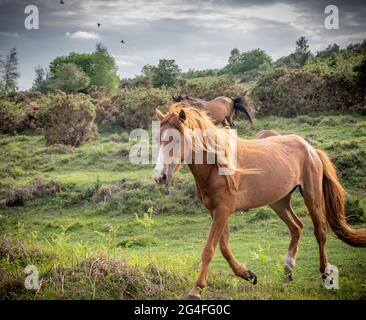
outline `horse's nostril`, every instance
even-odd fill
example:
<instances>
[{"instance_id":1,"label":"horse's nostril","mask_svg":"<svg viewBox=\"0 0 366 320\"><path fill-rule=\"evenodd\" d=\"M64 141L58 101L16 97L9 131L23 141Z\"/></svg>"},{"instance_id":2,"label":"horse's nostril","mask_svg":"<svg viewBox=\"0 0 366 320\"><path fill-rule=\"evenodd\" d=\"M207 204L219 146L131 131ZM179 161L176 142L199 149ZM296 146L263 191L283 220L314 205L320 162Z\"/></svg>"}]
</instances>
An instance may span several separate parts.
<instances>
[{"instance_id":1,"label":"horse's nostril","mask_svg":"<svg viewBox=\"0 0 366 320\"><path fill-rule=\"evenodd\" d=\"M159 182L163 183L164 182L165 182L167 178L166 174L164 174L159 178Z\"/></svg>"}]
</instances>

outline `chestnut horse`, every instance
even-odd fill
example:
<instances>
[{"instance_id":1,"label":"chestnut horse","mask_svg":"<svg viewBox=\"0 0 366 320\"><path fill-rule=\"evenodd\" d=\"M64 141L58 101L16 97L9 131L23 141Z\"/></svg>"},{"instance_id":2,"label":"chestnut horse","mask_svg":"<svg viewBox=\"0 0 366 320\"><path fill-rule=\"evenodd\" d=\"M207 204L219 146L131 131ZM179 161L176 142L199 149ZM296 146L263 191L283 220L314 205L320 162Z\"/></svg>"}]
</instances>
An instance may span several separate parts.
<instances>
[{"instance_id":1,"label":"chestnut horse","mask_svg":"<svg viewBox=\"0 0 366 320\"><path fill-rule=\"evenodd\" d=\"M237 114L239 111L244 113L250 122L252 123L253 121L252 117L245 103L243 98L239 97L232 99L227 97L221 96L209 101L204 100L195 98L188 96L172 96L174 102L178 102L185 101L191 106L195 107L201 110L208 112L214 124L220 124L220 123L224 126L228 125L233 128L235 126L233 120L234 114Z\"/></svg>"},{"instance_id":2,"label":"chestnut horse","mask_svg":"<svg viewBox=\"0 0 366 320\"><path fill-rule=\"evenodd\" d=\"M207 113L181 103L174 103L165 115L156 109L156 116L161 121L159 156L152 176L157 183L169 183L180 163L186 162L195 179L197 196L211 213L212 223L210 232L202 253L202 262L198 278L189 294L189 299L199 299L201 291L206 285L209 265L218 243L223 255L236 275L255 284L257 280L255 273L249 270L235 258L229 245L229 229L228 222L230 214L239 210L244 211L268 204L287 225L290 231L291 239L284 261L285 273L290 276L294 268L298 244L304 226L291 207L291 195L295 189L299 188L314 225L314 233L318 243L320 258L320 272L324 274L330 265L325 252L326 232L328 224L337 236L351 246L366 247L366 229L353 229L347 225L345 217L344 200L345 192L337 177L335 167L325 152L315 149L301 137L296 135L278 135L275 131L267 132L264 138L250 140L237 138L236 145L237 169L230 175L223 175L218 171L223 167L231 167L230 162L221 161L217 155L217 162L210 164L207 160L196 164L196 152L201 149L205 160L210 152L202 135L194 136L191 147L184 143L186 139L192 137L189 133L193 129L206 130L211 136L211 141L215 141L231 130L226 128L218 129L211 121ZM178 162L165 161L169 155L166 151L168 145L176 142L165 136L169 129L175 130L180 138L179 145ZM191 157L188 163L187 156Z\"/></svg>"},{"instance_id":3,"label":"chestnut horse","mask_svg":"<svg viewBox=\"0 0 366 320\"><path fill-rule=\"evenodd\" d=\"M279 136L280 134L272 130L263 130L259 132L256 135L256 139L261 139L273 136Z\"/></svg>"}]
</instances>

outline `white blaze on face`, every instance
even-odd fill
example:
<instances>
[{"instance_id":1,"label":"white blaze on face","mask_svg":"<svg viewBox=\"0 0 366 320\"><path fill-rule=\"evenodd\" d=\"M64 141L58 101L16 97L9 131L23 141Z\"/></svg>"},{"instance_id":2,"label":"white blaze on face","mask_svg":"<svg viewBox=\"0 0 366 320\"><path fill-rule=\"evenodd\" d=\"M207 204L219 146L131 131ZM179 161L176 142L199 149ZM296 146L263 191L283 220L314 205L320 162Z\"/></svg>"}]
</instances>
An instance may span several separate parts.
<instances>
[{"instance_id":1,"label":"white blaze on face","mask_svg":"<svg viewBox=\"0 0 366 320\"><path fill-rule=\"evenodd\" d=\"M172 174L173 169L174 165L180 164L180 134L178 130L169 128L165 130L161 135L161 141L168 142L167 144L160 144L156 165L154 169L153 176L154 180L158 182L160 178L164 178L169 180Z\"/></svg>"},{"instance_id":2,"label":"white blaze on face","mask_svg":"<svg viewBox=\"0 0 366 320\"><path fill-rule=\"evenodd\" d=\"M159 179L163 174L165 161L164 158L164 144L160 144L158 156L157 160L156 165L153 172L153 178L157 181L159 181ZM161 141L166 141L168 133L165 129L161 136Z\"/></svg>"},{"instance_id":3,"label":"white blaze on face","mask_svg":"<svg viewBox=\"0 0 366 320\"><path fill-rule=\"evenodd\" d=\"M163 175L164 165L164 157L163 153L164 147L163 145L160 145L157 161L153 172L153 177L157 182L162 175Z\"/></svg>"}]
</instances>

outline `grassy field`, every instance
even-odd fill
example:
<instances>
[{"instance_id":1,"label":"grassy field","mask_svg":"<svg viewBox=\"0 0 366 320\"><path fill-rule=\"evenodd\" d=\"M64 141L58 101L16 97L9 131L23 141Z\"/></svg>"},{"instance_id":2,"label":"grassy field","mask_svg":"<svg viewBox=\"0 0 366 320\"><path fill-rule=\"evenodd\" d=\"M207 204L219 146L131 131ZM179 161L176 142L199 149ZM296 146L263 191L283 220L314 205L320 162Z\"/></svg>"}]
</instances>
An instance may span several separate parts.
<instances>
[{"instance_id":1,"label":"grassy field","mask_svg":"<svg viewBox=\"0 0 366 320\"><path fill-rule=\"evenodd\" d=\"M194 179L185 166L177 175L175 183L167 188L154 185L151 179L152 166L133 166L128 159L129 142L123 129L100 129L100 138L77 148L56 145L45 147L42 133L31 133L12 135L0 135L0 199L12 199L12 206L0 208L0 298L7 299L159 299L181 299L188 293L197 275L201 251L207 237L210 225L209 213L194 197ZM318 268L319 262L317 245L310 220L299 194L295 193L293 200L295 210L305 223L293 282L285 282L283 274L283 257L289 243L289 233L285 224L268 208L260 208L244 213L235 213L231 219L231 245L237 258L258 274L259 283L255 286L235 277L218 250L211 265L208 286L202 297L211 299L366 299L366 250L349 247L329 233L327 250L330 262L338 267L340 275L339 290L325 290ZM273 129L283 133L296 133L306 138L311 144L328 152L338 167L340 176L354 207L360 211L366 205L366 117L346 115L328 114L287 119L274 117L257 120L253 128L243 121L236 121L240 136L251 138L261 129ZM37 291L24 289L24 267L31 264L36 265L40 273L41 287ZM364 222L354 227L366 227Z\"/></svg>"}]
</instances>

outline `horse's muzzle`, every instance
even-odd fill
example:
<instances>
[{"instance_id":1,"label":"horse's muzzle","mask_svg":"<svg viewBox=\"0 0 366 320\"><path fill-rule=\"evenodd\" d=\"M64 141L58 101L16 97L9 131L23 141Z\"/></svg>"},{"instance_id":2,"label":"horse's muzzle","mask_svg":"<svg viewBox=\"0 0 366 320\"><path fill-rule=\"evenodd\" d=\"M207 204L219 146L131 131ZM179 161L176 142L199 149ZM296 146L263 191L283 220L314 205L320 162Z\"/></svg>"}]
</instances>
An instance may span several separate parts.
<instances>
[{"instance_id":1,"label":"horse's muzzle","mask_svg":"<svg viewBox=\"0 0 366 320\"><path fill-rule=\"evenodd\" d=\"M156 183L161 184L167 184L168 182L167 175L165 174L163 174L157 177L155 175L154 179Z\"/></svg>"}]
</instances>

